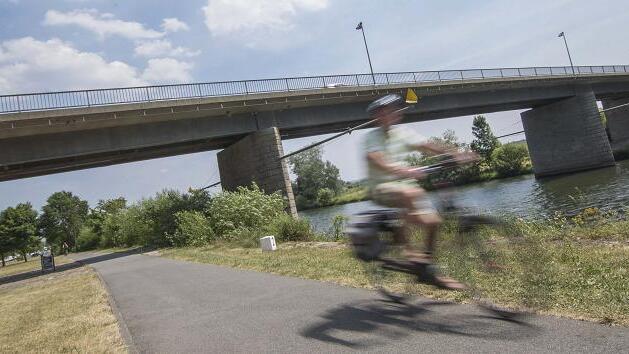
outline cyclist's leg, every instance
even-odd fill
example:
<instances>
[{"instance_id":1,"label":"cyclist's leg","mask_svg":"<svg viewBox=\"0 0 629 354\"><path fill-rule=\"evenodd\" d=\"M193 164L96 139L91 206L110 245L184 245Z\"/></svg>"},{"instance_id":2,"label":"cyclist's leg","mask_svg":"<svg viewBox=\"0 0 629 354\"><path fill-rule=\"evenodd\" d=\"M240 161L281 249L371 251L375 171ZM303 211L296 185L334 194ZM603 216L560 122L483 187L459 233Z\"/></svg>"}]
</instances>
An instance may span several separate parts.
<instances>
[{"instance_id":1,"label":"cyclist's leg","mask_svg":"<svg viewBox=\"0 0 629 354\"><path fill-rule=\"evenodd\" d=\"M442 223L442 220L438 213L424 213L416 215L420 224L426 232L425 245L425 252L430 255L434 255L436 249L436 245L439 229Z\"/></svg>"},{"instance_id":2,"label":"cyclist's leg","mask_svg":"<svg viewBox=\"0 0 629 354\"><path fill-rule=\"evenodd\" d=\"M429 238L434 239L437 231L438 225L441 221L436 211L428 199L422 199L425 195L425 191L415 185L404 182L389 182L378 185L372 192L372 198L376 203L391 207L400 208L404 224L397 235L394 235L394 241L405 248L405 254L407 258L419 261L425 258L425 255L412 247L409 241L410 234L414 225L424 227L428 230Z\"/></svg>"},{"instance_id":3,"label":"cyclist's leg","mask_svg":"<svg viewBox=\"0 0 629 354\"><path fill-rule=\"evenodd\" d=\"M438 212L426 194L425 190L418 188L413 188L412 195L413 208L409 212L409 221L422 227L426 231L425 246L425 253L431 255L434 253L437 236L442 220Z\"/></svg>"},{"instance_id":4,"label":"cyclist's leg","mask_svg":"<svg viewBox=\"0 0 629 354\"><path fill-rule=\"evenodd\" d=\"M425 245L425 254L423 260L432 264L434 255L439 229L443 221L439 214L426 195L423 189L418 189L415 193L413 213L410 217L414 218L417 224L421 225L426 232ZM452 290L464 290L466 286L454 279L440 275L436 268L432 268L433 270L419 278L425 281L428 281L440 287Z\"/></svg>"},{"instance_id":5,"label":"cyclist's leg","mask_svg":"<svg viewBox=\"0 0 629 354\"><path fill-rule=\"evenodd\" d=\"M380 205L400 209L400 214L404 222L402 227L393 236L395 244L407 246L410 232L410 228L412 224L417 224L417 220L414 218L409 218L410 213L414 212L415 207L413 202L415 197L413 190L413 188L406 183L398 182L388 182L377 185L371 192L372 201Z\"/></svg>"},{"instance_id":6,"label":"cyclist's leg","mask_svg":"<svg viewBox=\"0 0 629 354\"><path fill-rule=\"evenodd\" d=\"M410 232L411 225L418 225L427 229L428 234L427 236L430 247L434 247L434 244L439 226L442 222L440 217L428 199L423 200L420 198L427 198L424 190L415 186L406 183L392 182L377 185L371 192L373 201L379 204L390 207L402 208L404 221L405 221L403 230L396 240L405 246L406 256L409 260L424 263L428 263L432 262L432 257L428 257L414 250L408 241ZM444 288L455 290L465 289L465 285L460 283L455 280L435 274L418 274L423 280Z\"/></svg>"}]
</instances>

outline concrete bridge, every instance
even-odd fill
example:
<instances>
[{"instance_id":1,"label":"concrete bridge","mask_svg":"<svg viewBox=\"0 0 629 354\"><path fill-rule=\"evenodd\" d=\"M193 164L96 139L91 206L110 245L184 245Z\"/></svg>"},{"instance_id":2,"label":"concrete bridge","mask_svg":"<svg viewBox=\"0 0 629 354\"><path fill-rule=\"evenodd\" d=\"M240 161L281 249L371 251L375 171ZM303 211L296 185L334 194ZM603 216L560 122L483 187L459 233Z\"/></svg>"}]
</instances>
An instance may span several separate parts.
<instances>
[{"instance_id":1,"label":"concrete bridge","mask_svg":"<svg viewBox=\"0 0 629 354\"><path fill-rule=\"evenodd\" d=\"M58 92L0 96L0 181L208 150L224 149L218 156L222 184L226 190L255 181L267 191L282 190L292 203L292 193L285 162L277 159L283 154L280 140L335 132L368 121L364 109L369 101L383 94L413 88L422 97L420 103L405 113L405 123L517 109L530 109L521 114L536 176L544 176L613 165L612 145L619 145L629 141L629 109L619 109L607 113L611 144L600 121L596 100L601 100L605 108L629 102L629 65L575 67L576 74L568 67L509 68L374 74L375 86L369 74L308 77Z\"/></svg>"}]
</instances>

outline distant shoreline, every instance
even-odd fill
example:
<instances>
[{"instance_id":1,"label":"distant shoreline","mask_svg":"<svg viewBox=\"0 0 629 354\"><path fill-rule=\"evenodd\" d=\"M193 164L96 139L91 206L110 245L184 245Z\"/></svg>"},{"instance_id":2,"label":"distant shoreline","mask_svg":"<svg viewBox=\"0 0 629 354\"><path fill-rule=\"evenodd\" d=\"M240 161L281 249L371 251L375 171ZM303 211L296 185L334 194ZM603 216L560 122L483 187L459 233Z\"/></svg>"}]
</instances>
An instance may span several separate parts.
<instances>
[{"instance_id":1,"label":"distant shoreline","mask_svg":"<svg viewBox=\"0 0 629 354\"><path fill-rule=\"evenodd\" d=\"M333 206L341 205L370 200L368 195L366 186L361 186L359 187L355 187L348 191L340 194L333 199L331 203L307 208L298 208L299 211L313 210ZM472 185L495 180L499 180L528 175L534 172L530 170L524 173L514 176L503 177L493 174L481 177L480 179L464 183L454 184L448 188ZM424 188L428 191L438 190L438 188Z\"/></svg>"}]
</instances>

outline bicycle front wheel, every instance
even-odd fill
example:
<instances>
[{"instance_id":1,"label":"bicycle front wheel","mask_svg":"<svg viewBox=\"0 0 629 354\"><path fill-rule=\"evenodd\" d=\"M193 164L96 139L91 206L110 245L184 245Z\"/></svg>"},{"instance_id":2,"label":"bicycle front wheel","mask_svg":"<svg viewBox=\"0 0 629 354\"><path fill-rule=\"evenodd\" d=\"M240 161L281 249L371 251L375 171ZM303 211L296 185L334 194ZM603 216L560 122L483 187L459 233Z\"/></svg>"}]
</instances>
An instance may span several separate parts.
<instances>
[{"instance_id":1,"label":"bicycle front wheel","mask_svg":"<svg viewBox=\"0 0 629 354\"><path fill-rule=\"evenodd\" d=\"M531 262L527 262L525 258L530 256L532 250L531 245L516 227L509 223L494 218L482 216L460 216L445 225L437 257L444 274L467 284L466 296L469 300L503 318L511 318L523 312L528 312L533 302L533 297L539 296L539 292L530 292L530 275L538 271L530 267Z\"/></svg>"}]
</instances>

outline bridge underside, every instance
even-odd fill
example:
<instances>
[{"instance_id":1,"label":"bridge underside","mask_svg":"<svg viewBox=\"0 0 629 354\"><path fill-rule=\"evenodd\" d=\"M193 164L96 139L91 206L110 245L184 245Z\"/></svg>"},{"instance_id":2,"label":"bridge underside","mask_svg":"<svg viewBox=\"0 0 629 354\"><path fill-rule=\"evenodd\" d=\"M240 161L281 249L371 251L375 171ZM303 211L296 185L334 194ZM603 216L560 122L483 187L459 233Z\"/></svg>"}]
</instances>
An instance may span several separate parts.
<instances>
[{"instance_id":1,"label":"bridge underside","mask_svg":"<svg viewBox=\"0 0 629 354\"><path fill-rule=\"evenodd\" d=\"M154 102L145 104L25 113L0 117L0 181L177 155L226 148L252 133L276 126L282 139L288 139L337 132L368 120L364 110L367 102L387 92L404 92L409 85L391 85L384 88L352 88L296 93L287 97L269 95L265 98L247 97L223 99ZM416 122L460 116L547 106L575 96L575 84L588 85L597 99L610 100L629 94L629 74L602 78L590 77L586 80L570 78L548 80L542 79L513 81L497 80L490 82L450 83L412 86L421 96L420 103L406 112L404 123ZM626 134L627 127L621 124L611 124L612 136Z\"/></svg>"},{"instance_id":2,"label":"bridge underside","mask_svg":"<svg viewBox=\"0 0 629 354\"><path fill-rule=\"evenodd\" d=\"M611 144L614 151L619 154L628 155L629 153L629 95L625 95L624 97L619 97L604 99L602 102L604 109L615 108L615 109L606 112L607 124L608 131Z\"/></svg>"}]
</instances>

